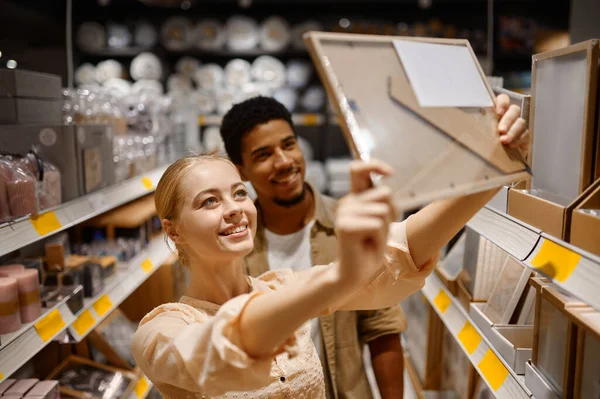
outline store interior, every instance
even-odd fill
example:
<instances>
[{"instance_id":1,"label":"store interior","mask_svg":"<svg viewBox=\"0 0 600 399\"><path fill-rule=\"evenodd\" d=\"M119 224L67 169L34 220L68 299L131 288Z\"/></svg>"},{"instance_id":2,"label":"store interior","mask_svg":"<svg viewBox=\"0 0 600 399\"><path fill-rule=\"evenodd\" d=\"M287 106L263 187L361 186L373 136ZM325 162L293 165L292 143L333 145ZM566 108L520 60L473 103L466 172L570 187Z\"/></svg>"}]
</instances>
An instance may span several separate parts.
<instances>
[{"instance_id":1,"label":"store interior","mask_svg":"<svg viewBox=\"0 0 600 399\"><path fill-rule=\"evenodd\" d=\"M531 177L508 183L508 171L492 167L504 187L443 250L439 262L423 288L400 303L408 324L402 335L404 398L577 398L600 398L600 240L600 30L597 24L600 8L596 0L319 0L0 0L0 398L162 398L160 393L135 362L130 343L141 319L159 305L179 301L189 283L189 272L166 239L154 202L154 191L168 166L186 154L226 154L219 125L233 105L258 96L275 97L290 113L306 165L306 181L324 195L342 199L351 189L349 165L359 150L352 138L354 115L368 128L390 129L393 115L361 115L353 104L344 108L338 92L356 90L349 81L360 76L358 64L335 65L334 36L309 42L307 31L362 35L360 39L347 39L351 50L364 45L374 71L385 63L369 53L381 36L466 47L490 94L506 94L520 109L532 139L523 160ZM413 188L402 195L405 217L444 195L415 195ZM476 178L449 161L447 174L422 168L434 186L451 174ZM381 397L365 343L364 362L374 398ZM468 135L441 132L468 149ZM473 150L479 161L494 166L493 154ZM328 71L318 57L330 53L334 68ZM446 123L432 116L428 122L443 130L457 120ZM356 94L359 102L380 99L373 93ZM451 183L445 197L462 191ZM415 177L416 191L429 187ZM349 80L335 88L335 76ZM379 153L393 158L394 148ZM251 184L247 183L251 198L257 198ZM477 181L481 190L493 183Z\"/></svg>"}]
</instances>

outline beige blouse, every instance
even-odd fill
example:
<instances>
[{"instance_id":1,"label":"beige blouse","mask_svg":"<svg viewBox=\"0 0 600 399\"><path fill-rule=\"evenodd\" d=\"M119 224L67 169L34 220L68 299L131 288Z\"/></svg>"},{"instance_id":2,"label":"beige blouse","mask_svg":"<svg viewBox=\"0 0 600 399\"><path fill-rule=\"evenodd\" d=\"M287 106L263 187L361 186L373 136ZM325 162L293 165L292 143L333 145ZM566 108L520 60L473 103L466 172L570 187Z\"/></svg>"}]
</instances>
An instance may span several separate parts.
<instances>
[{"instance_id":1,"label":"beige blouse","mask_svg":"<svg viewBox=\"0 0 600 399\"><path fill-rule=\"evenodd\" d=\"M179 303L160 305L143 318L133 339L132 351L138 365L166 399L195 398L325 398L324 380L321 364L310 337L310 323L305 323L286 343L275 356L262 359L253 359L241 348L238 324L240 316L249 300L263 292L280 289L299 276L288 268L265 273L256 279L248 277L252 292L231 299L222 306L184 296ZM419 271L414 264L407 247L405 222L392 225L385 263L377 277L346 303L329 310L372 309L394 305L423 287L425 277L430 274L436 262L432 260Z\"/></svg>"}]
</instances>

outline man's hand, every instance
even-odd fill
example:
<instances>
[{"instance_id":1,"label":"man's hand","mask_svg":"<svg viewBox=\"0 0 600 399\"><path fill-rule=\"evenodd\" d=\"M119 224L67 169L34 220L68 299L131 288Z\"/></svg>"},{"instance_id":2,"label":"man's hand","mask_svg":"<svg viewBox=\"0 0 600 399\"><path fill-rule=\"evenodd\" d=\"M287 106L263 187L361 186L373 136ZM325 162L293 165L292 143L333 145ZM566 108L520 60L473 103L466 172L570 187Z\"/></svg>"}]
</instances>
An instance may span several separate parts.
<instances>
[{"instance_id":1,"label":"man's hand","mask_svg":"<svg viewBox=\"0 0 600 399\"><path fill-rule=\"evenodd\" d=\"M520 117L521 110L519 106L510 104L510 98L505 94L501 94L496 97L496 113L499 119L498 130L501 142L511 148L518 148L526 151L528 148L530 140L530 135L524 119Z\"/></svg>"}]
</instances>

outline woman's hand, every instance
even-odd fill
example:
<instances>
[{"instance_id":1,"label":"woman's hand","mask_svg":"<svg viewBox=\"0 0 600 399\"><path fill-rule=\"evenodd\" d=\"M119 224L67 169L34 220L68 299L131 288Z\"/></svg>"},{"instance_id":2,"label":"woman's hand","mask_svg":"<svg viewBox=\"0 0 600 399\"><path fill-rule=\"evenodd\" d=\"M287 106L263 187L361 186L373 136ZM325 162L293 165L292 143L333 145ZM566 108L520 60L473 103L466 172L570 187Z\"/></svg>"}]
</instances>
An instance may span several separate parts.
<instances>
[{"instance_id":1,"label":"woman's hand","mask_svg":"<svg viewBox=\"0 0 600 399\"><path fill-rule=\"evenodd\" d=\"M526 121L520 117L521 110L519 106L510 104L510 98L505 94L501 94L496 97L496 113L499 119L498 130L501 142L505 145L511 148L518 148L523 151L527 151L530 141L530 135L527 126Z\"/></svg>"},{"instance_id":2,"label":"woman's hand","mask_svg":"<svg viewBox=\"0 0 600 399\"><path fill-rule=\"evenodd\" d=\"M359 289L369 283L384 264L384 252L386 248L389 226L396 218L392 197L392 193L389 187L383 186L373 188L370 174L374 173L389 177L393 172L392 168L387 164L377 161L366 162L362 161L353 161L351 165L351 190L349 194L341 199L338 205L335 223L338 249L338 278L343 287L354 289Z\"/></svg>"}]
</instances>

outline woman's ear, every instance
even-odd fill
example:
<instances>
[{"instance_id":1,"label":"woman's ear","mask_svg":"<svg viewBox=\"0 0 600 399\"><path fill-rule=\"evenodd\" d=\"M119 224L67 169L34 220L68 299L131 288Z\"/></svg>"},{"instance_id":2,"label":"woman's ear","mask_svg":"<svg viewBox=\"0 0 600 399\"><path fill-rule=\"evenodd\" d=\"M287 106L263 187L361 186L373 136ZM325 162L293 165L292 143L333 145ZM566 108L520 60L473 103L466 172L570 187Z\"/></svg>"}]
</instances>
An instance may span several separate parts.
<instances>
[{"instance_id":1,"label":"woman's ear","mask_svg":"<svg viewBox=\"0 0 600 399\"><path fill-rule=\"evenodd\" d=\"M163 219L161 222L164 229L169 238L175 243L178 243L179 239L179 235L175 226L171 220L167 219Z\"/></svg>"}]
</instances>

